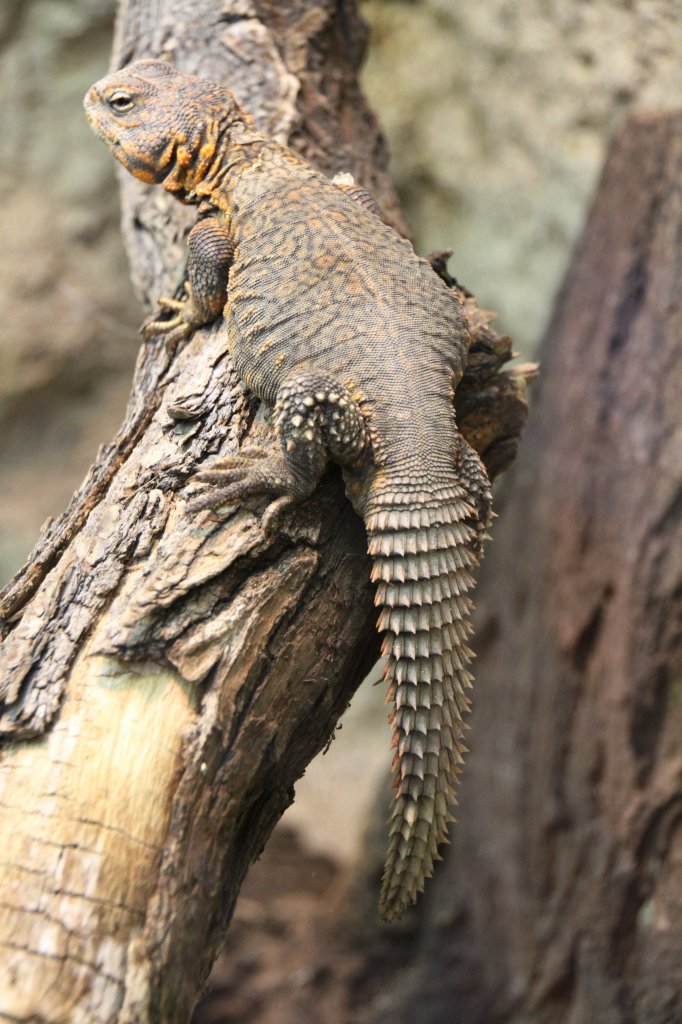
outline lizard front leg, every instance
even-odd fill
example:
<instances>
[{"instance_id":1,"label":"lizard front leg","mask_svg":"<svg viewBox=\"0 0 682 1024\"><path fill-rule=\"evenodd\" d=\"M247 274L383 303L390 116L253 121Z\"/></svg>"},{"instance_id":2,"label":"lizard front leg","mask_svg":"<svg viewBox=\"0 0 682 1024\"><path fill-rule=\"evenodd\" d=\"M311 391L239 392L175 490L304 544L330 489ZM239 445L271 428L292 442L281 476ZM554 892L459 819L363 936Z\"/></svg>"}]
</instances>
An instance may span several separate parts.
<instances>
[{"instance_id":1,"label":"lizard front leg","mask_svg":"<svg viewBox=\"0 0 682 1024\"><path fill-rule=\"evenodd\" d=\"M262 518L263 529L271 532L284 511L309 497L315 489L330 457L344 467L359 468L369 451L369 435L360 409L344 387L323 376L301 373L287 380L278 391L274 412L275 432L280 442L281 453L267 456L258 450L249 449L238 455L217 459L206 469L197 474L196 480L212 486L189 503L190 512L237 502L250 495L271 494L275 497Z\"/></svg>"},{"instance_id":2,"label":"lizard front leg","mask_svg":"<svg viewBox=\"0 0 682 1024\"><path fill-rule=\"evenodd\" d=\"M167 347L172 347L197 328L213 321L222 313L226 300L229 271L233 256L233 249L227 230L216 217L208 217L198 221L188 236L188 281L186 285L187 298L182 300L166 297L158 298L158 304L161 309L175 312L175 316L167 320L158 320L158 313L148 318L143 325L142 334L145 340L164 334Z\"/></svg>"}]
</instances>

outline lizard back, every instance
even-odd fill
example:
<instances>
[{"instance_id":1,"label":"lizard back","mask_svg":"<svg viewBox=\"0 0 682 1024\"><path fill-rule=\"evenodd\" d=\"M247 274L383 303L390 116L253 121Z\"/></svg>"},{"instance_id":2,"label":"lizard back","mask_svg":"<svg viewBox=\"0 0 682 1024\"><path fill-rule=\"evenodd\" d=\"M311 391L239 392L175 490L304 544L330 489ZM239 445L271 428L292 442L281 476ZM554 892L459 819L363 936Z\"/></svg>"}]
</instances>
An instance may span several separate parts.
<instances>
[{"instance_id":1,"label":"lizard back","mask_svg":"<svg viewBox=\"0 0 682 1024\"><path fill-rule=\"evenodd\" d=\"M238 373L262 397L274 403L278 387L300 367L314 367L340 381L360 403L367 416L378 460L421 458L444 470L452 465L454 429L451 398L466 357L468 337L460 306L427 262L417 257L409 243L316 171L294 161L273 142L262 141L257 164L249 164L229 187L212 193L213 200L224 205L235 252L224 316L233 326L233 354Z\"/></svg>"}]
</instances>

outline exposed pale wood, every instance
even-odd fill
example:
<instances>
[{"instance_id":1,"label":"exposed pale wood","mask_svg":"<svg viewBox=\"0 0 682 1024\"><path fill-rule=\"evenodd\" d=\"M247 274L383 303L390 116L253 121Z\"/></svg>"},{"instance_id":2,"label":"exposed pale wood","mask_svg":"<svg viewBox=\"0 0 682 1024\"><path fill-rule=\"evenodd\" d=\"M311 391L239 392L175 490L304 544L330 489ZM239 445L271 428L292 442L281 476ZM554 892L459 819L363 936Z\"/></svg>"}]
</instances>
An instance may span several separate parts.
<instances>
[{"instance_id":1,"label":"exposed pale wood","mask_svg":"<svg viewBox=\"0 0 682 1024\"><path fill-rule=\"evenodd\" d=\"M2 764L0 789L3 904L0 910L0 931L4 942L0 1003L4 1020L31 1020L39 1007L54 1021L114 1020L134 959L134 942L142 933L158 870L156 866L167 836L173 791L162 782L176 771L183 747L183 734L194 719L196 695L176 674L150 666L128 674L112 675L107 659L92 659L86 648L72 669L68 700L55 728L34 744L22 746ZM115 769L118 763L126 764L124 774Z\"/></svg>"}]
</instances>

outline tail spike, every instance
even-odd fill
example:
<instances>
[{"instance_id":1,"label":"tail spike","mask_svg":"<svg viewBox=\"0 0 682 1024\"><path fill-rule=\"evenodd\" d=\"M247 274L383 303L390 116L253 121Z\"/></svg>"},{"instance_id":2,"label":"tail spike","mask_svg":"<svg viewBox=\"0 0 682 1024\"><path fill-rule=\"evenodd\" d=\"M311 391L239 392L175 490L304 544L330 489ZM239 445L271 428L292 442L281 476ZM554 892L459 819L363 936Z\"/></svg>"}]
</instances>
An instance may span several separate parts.
<instances>
[{"instance_id":1,"label":"tail spike","mask_svg":"<svg viewBox=\"0 0 682 1024\"><path fill-rule=\"evenodd\" d=\"M384 634L382 649L387 658L385 676L393 709L391 713L394 783L396 790L380 904L381 915L388 921L399 918L416 899L439 856L438 845L447 841L446 832L455 801L454 788L463 760L464 717L469 709L468 689L472 678L468 666L473 655L467 643L473 630L470 623L472 570L476 567L481 526L459 484L446 484L435 494L417 494L413 509L377 505L366 517L373 563L372 579L377 582L378 627Z\"/></svg>"}]
</instances>

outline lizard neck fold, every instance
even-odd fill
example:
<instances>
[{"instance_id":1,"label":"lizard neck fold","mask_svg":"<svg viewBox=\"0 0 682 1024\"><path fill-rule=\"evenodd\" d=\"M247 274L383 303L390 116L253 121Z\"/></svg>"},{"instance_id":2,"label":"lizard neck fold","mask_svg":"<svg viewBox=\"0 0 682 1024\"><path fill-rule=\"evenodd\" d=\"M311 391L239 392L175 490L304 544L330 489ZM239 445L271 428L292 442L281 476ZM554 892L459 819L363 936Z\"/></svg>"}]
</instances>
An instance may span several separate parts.
<instances>
[{"instance_id":1,"label":"lizard neck fold","mask_svg":"<svg viewBox=\"0 0 682 1024\"><path fill-rule=\"evenodd\" d=\"M216 199L224 190L231 176L238 172L244 164L252 162L259 144L266 145L266 140L261 138L242 121L235 120L224 123L213 121L202 124L189 136L181 131L170 141L159 162L159 169L167 171L162 183L164 188L184 203L195 203L207 198ZM244 152L246 141L251 152Z\"/></svg>"}]
</instances>

